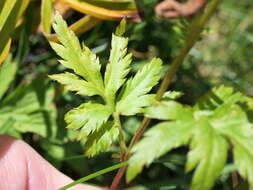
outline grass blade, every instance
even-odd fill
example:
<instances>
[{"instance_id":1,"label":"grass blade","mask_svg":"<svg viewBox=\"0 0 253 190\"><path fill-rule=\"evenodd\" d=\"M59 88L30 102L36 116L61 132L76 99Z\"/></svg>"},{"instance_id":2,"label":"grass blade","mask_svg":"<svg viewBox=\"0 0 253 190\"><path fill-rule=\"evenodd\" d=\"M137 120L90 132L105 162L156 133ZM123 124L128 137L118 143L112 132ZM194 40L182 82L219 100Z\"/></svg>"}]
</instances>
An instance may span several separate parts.
<instances>
[{"instance_id":1,"label":"grass blade","mask_svg":"<svg viewBox=\"0 0 253 190\"><path fill-rule=\"evenodd\" d=\"M6 0L6 1L1 12L0 17L0 30L2 30L2 28L4 25L6 21L14 6L17 0Z\"/></svg>"},{"instance_id":2,"label":"grass blade","mask_svg":"<svg viewBox=\"0 0 253 190\"><path fill-rule=\"evenodd\" d=\"M0 51L0 65L3 63L8 56L10 49L11 43L11 39L9 39L2 51L1 53Z\"/></svg>"},{"instance_id":3,"label":"grass blade","mask_svg":"<svg viewBox=\"0 0 253 190\"><path fill-rule=\"evenodd\" d=\"M1 17L0 20L4 17L7 17L2 20L6 20L5 21L1 21L3 23L0 31L0 37L1 35L0 42L0 55L1 55L9 41L10 38L15 28L17 22L20 17L26 8L29 2L29 0L18 0L20 1L16 1L16 2L11 10L3 10L5 9L9 9L9 7L6 7L5 4L1 13ZM2 14L7 13L8 13L8 18L6 15L2 15Z\"/></svg>"},{"instance_id":4,"label":"grass blade","mask_svg":"<svg viewBox=\"0 0 253 190\"><path fill-rule=\"evenodd\" d=\"M83 182L87 181L96 177L112 171L122 167L123 166L127 165L129 163L125 162L123 162L118 164L117 164L113 166L103 169L94 173L79 179L80 180L77 180L59 189L60 190L66 190L74 186Z\"/></svg>"},{"instance_id":5,"label":"grass blade","mask_svg":"<svg viewBox=\"0 0 253 190\"><path fill-rule=\"evenodd\" d=\"M41 9L41 20L43 28L43 32L46 34L50 34L51 32L51 26L52 10L52 0L42 0Z\"/></svg>"}]
</instances>

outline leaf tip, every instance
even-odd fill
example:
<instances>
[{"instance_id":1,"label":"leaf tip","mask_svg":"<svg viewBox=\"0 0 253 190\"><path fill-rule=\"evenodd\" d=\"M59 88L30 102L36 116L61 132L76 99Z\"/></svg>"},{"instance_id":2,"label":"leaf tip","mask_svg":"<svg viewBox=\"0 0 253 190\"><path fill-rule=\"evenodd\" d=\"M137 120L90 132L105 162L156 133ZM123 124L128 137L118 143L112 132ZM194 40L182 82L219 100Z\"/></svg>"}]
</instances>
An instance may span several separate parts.
<instances>
[{"instance_id":1,"label":"leaf tip","mask_svg":"<svg viewBox=\"0 0 253 190\"><path fill-rule=\"evenodd\" d=\"M117 28L116 27L115 35L120 36L121 36L125 33L126 29L126 20L127 19L123 18Z\"/></svg>"}]
</instances>

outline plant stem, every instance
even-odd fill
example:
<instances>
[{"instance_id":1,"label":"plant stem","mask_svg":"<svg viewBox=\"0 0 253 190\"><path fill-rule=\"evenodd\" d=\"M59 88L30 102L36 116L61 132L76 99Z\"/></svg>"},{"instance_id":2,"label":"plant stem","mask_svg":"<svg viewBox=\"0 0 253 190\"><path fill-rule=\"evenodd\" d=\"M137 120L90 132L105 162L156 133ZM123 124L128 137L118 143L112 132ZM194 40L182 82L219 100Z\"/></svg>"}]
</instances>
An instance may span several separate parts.
<instances>
[{"instance_id":1,"label":"plant stem","mask_svg":"<svg viewBox=\"0 0 253 190\"><path fill-rule=\"evenodd\" d=\"M222 1L223 0L212 0L207 6L202 15L198 16L192 23L190 27L188 36L186 41L179 54L172 63L169 68L157 92L156 97L157 100L161 100L162 97L164 93L168 88L172 81L179 67L183 62L185 58L188 54L191 49L198 40L203 30L205 25L209 20L214 13L217 8ZM149 123L150 123L151 119L145 117L141 125L140 125L131 141L123 160L123 161L127 161L129 159L132 147L136 144L143 134ZM110 189L112 190L116 190L127 168L126 166L119 169L113 181Z\"/></svg>"},{"instance_id":2,"label":"plant stem","mask_svg":"<svg viewBox=\"0 0 253 190\"><path fill-rule=\"evenodd\" d=\"M60 188L59 190L67 190L67 189L72 187L76 185L89 180L103 174L110 172L114 170L122 167L127 165L129 163L125 162L123 162L118 164L117 164L113 166L103 169L94 173L79 179L65 186Z\"/></svg>"},{"instance_id":3,"label":"plant stem","mask_svg":"<svg viewBox=\"0 0 253 190\"><path fill-rule=\"evenodd\" d=\"M119 143L121 152L120 156L121 154L121 160L123 163L123 159L127 150L127 147L125 143L125 140L121 124L120 119L120 117L118 113L117 113L113 114L113 115L116 126L117 128L118 126L119 132Z\"/></svg>"}]
</instances>

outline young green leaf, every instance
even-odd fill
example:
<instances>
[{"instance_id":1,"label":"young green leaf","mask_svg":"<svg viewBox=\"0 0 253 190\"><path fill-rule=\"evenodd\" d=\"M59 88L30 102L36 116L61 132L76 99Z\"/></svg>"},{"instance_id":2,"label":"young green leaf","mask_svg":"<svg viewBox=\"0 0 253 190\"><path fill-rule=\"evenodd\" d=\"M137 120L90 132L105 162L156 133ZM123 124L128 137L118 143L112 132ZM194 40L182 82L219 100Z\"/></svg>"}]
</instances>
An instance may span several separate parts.
<instances>
[{"instance_id":1,"label":"young green leaf","mask_svg":"<svg viewBox=\"0 0 253 190\"><path fill-rule=\"evenodd\" d=\"M125 33L126 27L126 20L127 19L123 18L120 23L118 27L116 28L115 35L120 36L121 36Z\"/></svg>"},{"instance_id":2,"label":"young green leaf","mask_svg":"<svg viewBox=\"0 0 253 190\"><path fill-rule=\"evenodd\" d=\"M150 105L152 104L154 100L154 96L149 94L148 96L147 94L158 82L160 78L160 72L162 68L162 62L160 59L154 58L151 62L143 67L142 70L138 71L134 77L128 80L126 85L123 91L121 99L119 101L116 106L116 111L121 114L124 115L134 115L134 114L142 112L142 108Z\"/></svg>"},{"instance_id":3,"label":"young green leaf","mask_svg":"<svg viewBox=\"0 0 253 190\"><path fill-rule=\"evenodd\" d=\"M98 130L101 126L103 124L107 121L112 112L112 110L107 106L101 104L88 102L88 103L81 104L79 107L69 111L65 116L65 121L67 122L68 126L67 125L68 128L79 129L81 128L82 133L82 137L86 137L91 133L92 133L96 130Z\"/></svg>"},{"instance_id":4,"label":"young green leaf","mask_svg":"<svg viewBox=\"0 0 253 190\"><path fill-rule=\"evenodd\" d=\"M169 148L164 150L164 145L171 144L180 140L179 135L185 133L181 131L177 131L178 126L159 129L159 126L165 123L176 123L183 126L190 122L189 130L191 130L191 141L190 145L191 149L188 155L186 171L190 171L196 168L192 182L191 190L210 190L219 176L227 160L227 154L230 144L233 144L232 150L234 157L234 162L240 175L245 178L253 185L253 144L252 140L253 136L253 128L248 118L251 108L251 99L227 87L221 86L221 87L212 89L208 94L201 98L193 108L183 106L173 101L169 101L165 98L161 103L156 102L151 106L145 109L145 113L148 117L166 120L174 120L172 121L159 124L147 132L143 140L136 144L133 149L133 154L129 161L129 167L127 173L127 179L130 180L138 173L144 165L148 165L156 158L169 151ZM174 133L176 133L166 138L163 135ZM176 135L177 139L172 138ZM157 135L159 130L160 136ZM160 153L163 149L165 152Z\"/></svg>"},{"instance_id":5,"label":"young green leaf","mask_svg":"<svg viewBox=\"0 0 253 190\"><path fill-rule=\"evenodd\" d=\"M202 110L200 109L207 110L213 110L220 106L225 104L229 104L231 105L242 100L242 95L240 92L234 93L234 92L233 88L229 87L226 87L222 85L222 86L217 87L210 90L209 92L199 99L194 107L197 110Z\"/></svg>"},{"instance_id":6,"label":"young green leaf","mask_svg":"<svg viewBox=\"0 0 253 190\"><path fill-rule=\"evenodd\" d=\"M132 55L131 54L127 54L127 49L128 39L120 36L112 35L112 43L111 45L112 47L110 55L109 62L106 69L105 76L105 88L106 96L114 101L115 95L118 89L122 86L126 79L125 80L126 75L130 72L129 66L131 63L131 59Z\"/></svg>"},{"instance_id":7,"label":"young green leaf","mask_svg":"<svg viewBox=\"0 0 253 190\"><path fill-rule=\"evenodd\" d=\"M137 145L133 147L133 155L129 161L129 167L127 171L127 175L126 176L128 181L132 180L142 169L144 165L148 166L150 164L157 158L163 155L167 152L174 148L176 148L185 144L189 141L192 134L193 124L191 120L185 122L178 121L168 122L164 122L155 126L146 133L144 139L141 140Z\"/></svg>"},{"instance_id":8,"label":"young green leaf","mask_svg":"<svg viewBox=\"0 0 253 190\"><path fill-rule=\"evenodd\" d=\"M234 161L238 171L241 176L249 181L251 188L253 188L253 149L252 136L249 138L245 138L238 142L234 141L232 142L234 146L233 153L234 157Z\"/></svg>"},{"instance_id":9,"label":"young green leaf","mask_svg":"<svg viewBox=\"0 0 253 190\"><path fill-rule=\"evenodd\" d=\"M112 143L113 142L118 138L119 130L117 127L115 127L113 122L107 122L93 133L92 134L88 136L88 139L85 145L85 149L86 153L87 156L91 157L98 154L99 153L107 151Z\"/></svg>"},{"instance_id":10,"label":"young green leaf","mask_svg":"<svg viewBox=\"0 0 253 190\"><path fill-rule=\"evenodd\" d=\"M217 178L220 174L226 162L228 145L225 138L215 131L209 123L207 119L201 118L197 123L194 131L194 135L191 144L191 149L189 153L188 152L188 157L186 169L187 171L191 171L193 168L198 167L195 171L191 186L191 190L203 190L203 189L207 190L211 189Z\"/></svg>"},{"instance_id":11,"label":"young green leaf","mask_svg":"<svg viewBox=\"0 0 253 190\"><path fill-rule=\"evenodd\" d=\"M215 120L214 124L215 124L217 129L219 129L222 134L227 137L233 146L232 152L233 151L235 165L237 166L237 169L241 176L248 180L250 183L252 187L253 185L253 140L252 142L253 136L253 125L249 122L246 114L238 105L234 105L227 110L226 114L223 114L223 117L220 117L220 120ZM223 125L224 121L226 121L226 125Z\"/></svg>"},{"instance_id":12,"label":"young green leaf","mask_svg":"<svg viewBox=\"0 0 253 190\"><path fill-rule=\"evenodd\" d=\"M64 85L66 89L72 91L76 91L78 95L79 94L85 96L92 96L98 94L98 92L96 88L95 89L93 85L90 84L92 83L87 82L76 75L68 72L64 72L66 73L50 75L49 77L54 80L55 80L60 83Z\"/></svg>"},{"instance_id":13,"label":"young green leaf","mask_svg":"<svg viewBox=\"0 0 253 190\"><path fill-rule=\"evenodd\" d=\"M99 61L93 53L86 47L82 48L80 44L78 39L72 31L68 29L66 22L64 21L59 13L56 13L55 20L56 22L53 27L56 33L61 44L54 43L50 43L52 47L56 52L63 60L59 61L67 68L73 69L75 73L83 77L89 84L91 86L96 90L96 94L103 96L104 91L104 86L100 70L101 64L100 66Z\"/></svg>"},{"instance_id":14,"label":"young green leaf","mask_svg":"<svg viewBox=\"0 0 253 190\"><path fill-rule=\"evenodd\" d=\"M187 120L192 119L192 109L189 107L184 107L180 104L174 101L165 101L159 102L157 101L150 106L144 109L144 114L145 112L146 117L158 119L163 120Z\"/></svg>"},{"instance_id":15,"label":"young green leaf","mask_svg":"<svg viewBox=\"0 0 253 190\"><path fill-rule=\"evenodd\" d=\"M68 112L65 116L65 120L68 124L67 128L79 129L79 138L87 137L86 150L86 154L91 157L100 152L106 151L119 134L119 128L114 126L110 127L105 124L111 115L115 110L119 113L127 115L131 115L142 112L142 108L151 104L154 100L155 95L147 94L158 81L160 78L160 72L162 67L162 63L160 59L154 59L148 64L131 79L127 83L121 94L121 99L117 105L116 96L117 92L126 81L126 76L130 70L129 66L131 62L131 54L127 54L127 49L128 39L121 36L124 32L125 28L125 21L123 20L116 31L116 35L112 35L112 47L108 65L107 65L103 81L100 71L100 65L95 55L86 47L82 49L77 37L68 29L66 24L58 13L55 15L56 24L53 26L61 44L51 43L52 47L63 60L59 61L66 67L74 70L75 74L67 73L52 75L51 78L65 85L68 90L75 91L79 94L86 96L99 95L105 100L106 105L88 102ZM132 104L128 107L130 99ZM116 110L115 102L119 109Z\"/></svg>"}]
</instances>

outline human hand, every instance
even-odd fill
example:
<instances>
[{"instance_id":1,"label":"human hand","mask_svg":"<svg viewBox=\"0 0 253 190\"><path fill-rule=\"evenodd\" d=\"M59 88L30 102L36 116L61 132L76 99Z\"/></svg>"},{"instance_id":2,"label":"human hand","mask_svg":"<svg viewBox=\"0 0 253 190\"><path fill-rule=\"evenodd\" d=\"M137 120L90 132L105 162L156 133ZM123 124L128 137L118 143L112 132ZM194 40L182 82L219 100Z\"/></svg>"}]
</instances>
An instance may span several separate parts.
<instances>
[{"instance_id":1,"label":"human hand","mask_svg":"<svg viewBox=\"0 0 253 190\"><path fill-rule=\"evenodd\" d=\"M28 145L24 142L16 139L12 137L4 135L0 135L0 190L56 190L65 185L72 182L72 180L57 170L45 160L36 152ZM80 184L73 187L69 190L102 190L102 188L94 187L87 185Z\"/></svg>"},{"instance_id":2,"label":"human hand","mask_svg":"<svg viewBox=\"0 0 253 190\"><path fill-rule=\"evenodd\" d=\"M183 16L189 16L195 14L201 8L205 5L207 0L188 0L188 2L186 3L180 3L175 0L164 0L155 7L155 11L157 16L159 17L168 18L175 18Z\"/></svg>"}]
</instances>

